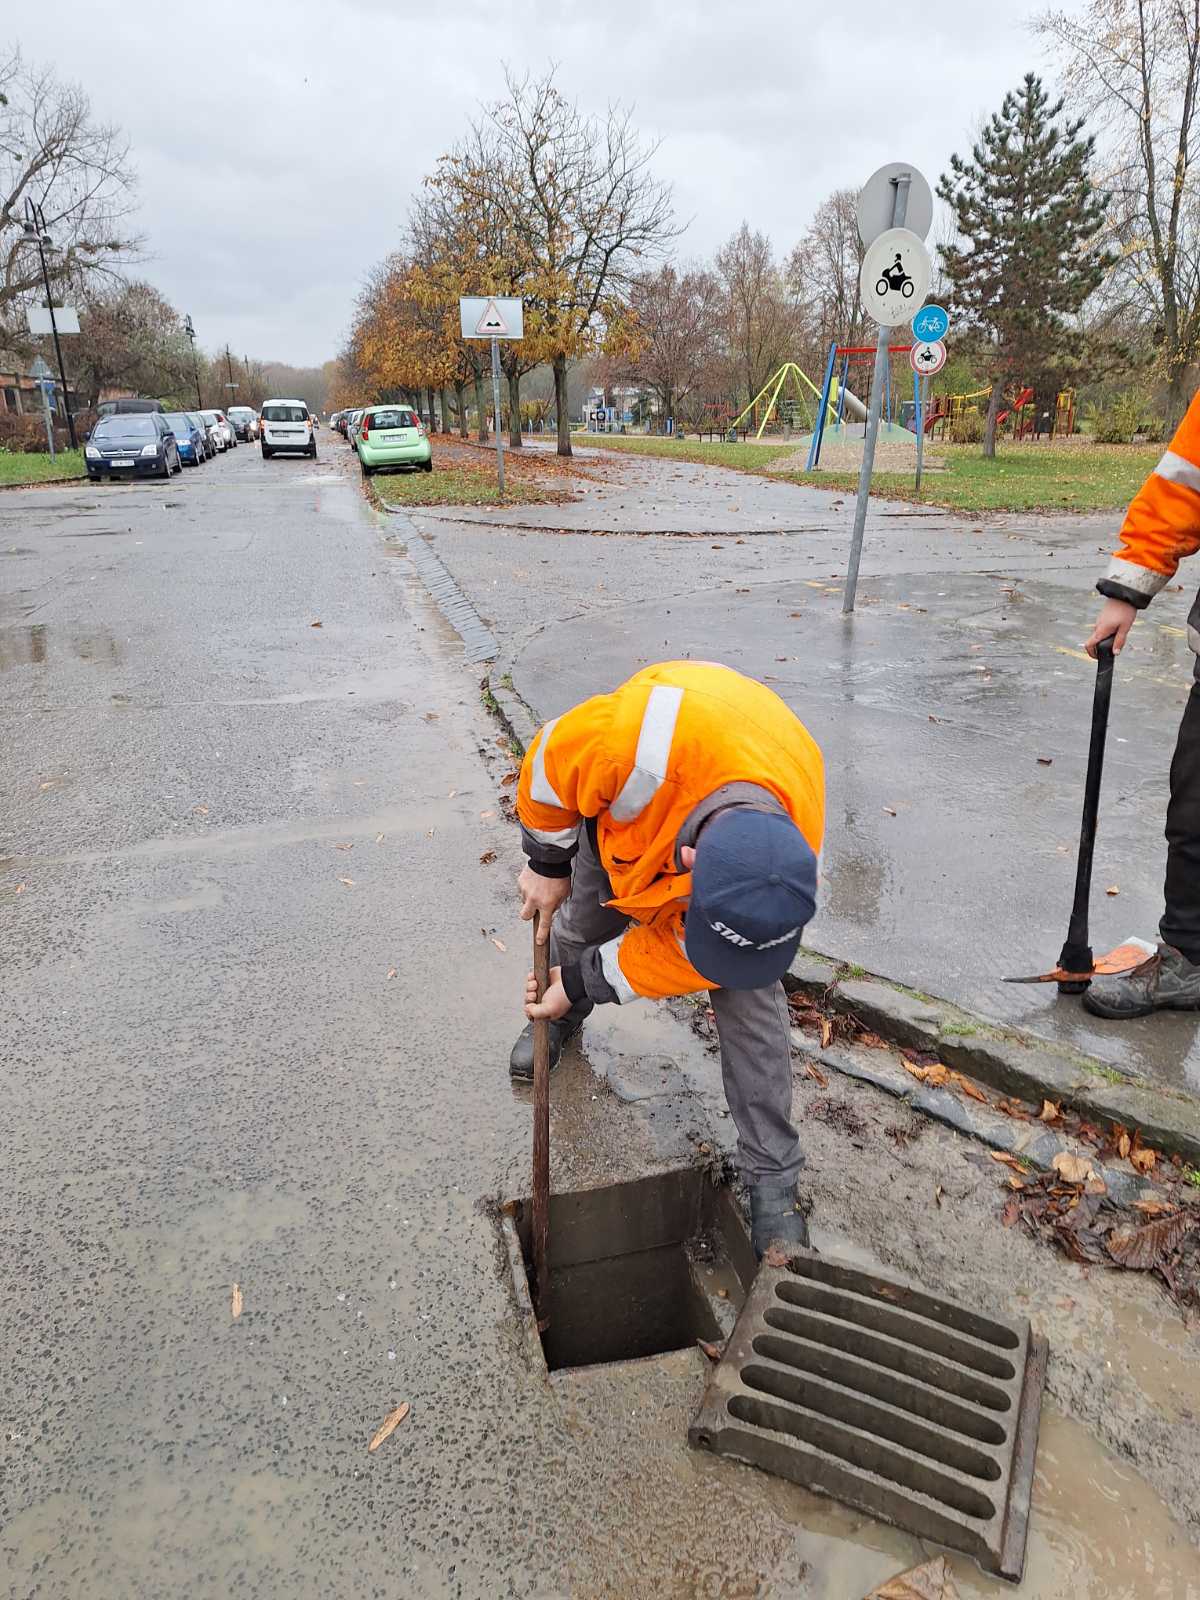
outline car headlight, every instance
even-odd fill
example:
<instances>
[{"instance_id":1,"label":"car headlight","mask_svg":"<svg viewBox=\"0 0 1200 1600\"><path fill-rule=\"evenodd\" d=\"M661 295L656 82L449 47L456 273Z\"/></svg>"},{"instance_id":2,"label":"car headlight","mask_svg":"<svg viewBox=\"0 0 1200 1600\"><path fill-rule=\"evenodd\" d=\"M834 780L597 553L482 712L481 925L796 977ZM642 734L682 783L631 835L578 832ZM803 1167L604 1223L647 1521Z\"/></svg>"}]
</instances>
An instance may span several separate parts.
<instances>
[{"instance_id":1,"label":"car headlight","mask_svg":"<svg viewBox=\"0 0 1200 1600\"><path fill-rule=\"evenodd\" d=\"M154 456L159 453L159 446L158 442L153 442L142 447L140 454L144 457Z\"/></svg>"},{"instance_id":2,"label":"car headlight","mask_svg":"<svg viewBox=\"0 0 1200 1600\"><path fill-rule=\"evenodd\" d=\"M93 446L89 445L85 449L85 457L89 459L101 459L101 453L99 449Z\"/></svg>"}]
</instances>

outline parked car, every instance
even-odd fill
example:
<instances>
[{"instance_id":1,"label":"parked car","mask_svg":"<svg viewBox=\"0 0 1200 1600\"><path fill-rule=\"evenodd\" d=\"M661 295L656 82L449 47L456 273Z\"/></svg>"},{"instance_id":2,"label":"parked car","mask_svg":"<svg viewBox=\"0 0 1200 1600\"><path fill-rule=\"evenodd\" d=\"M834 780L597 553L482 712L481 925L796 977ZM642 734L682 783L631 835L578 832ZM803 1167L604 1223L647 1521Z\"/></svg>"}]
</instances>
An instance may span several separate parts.
<instances>
[{"instance_id":1,"label":"parked car","mask_svg":"<svg viewBox=\"0 0 1200 1600\"><path fill-rule=\"evenodd\" d=\"M356 431L364 412L364 408L357 408L350 411L346 435L347 441L353 446L356 442Z\"/></svg>"},{"instance_id":2,"label":"parked car","mask_svg":"<svg viewBox=\"0 0 1200 1600\"><path fill-rule=\"evenodd\" d=\"M342 410L335 413L330 420L330 426L344 438L346 435L346 430L349 413L348 410Z\"/></svg>"},{"instance_id":3,"label":"parked car","mask_svg":"<svg viewBox=\"0 0 1200 1600\"><path fill-rule=\"evenodd\" d=\"M206 409L200 413L205 421L211 424L215 433L218 449L222 451L236 446L237 441L236 434L223 412L217 409Z\"/></svg>"},{"instance_id":4,"label":"parked car","mask_svg":"<svg viewBox=\"0 0 1200 1600\"><path fill-rule=\"evenodd\" d=\"M165 413L165 419L175 436L180 458L183 465L199 466L207 457L203 428L194 417L182 412Z\"/></svg>"},{"instance_id":5,"label":"parked car","mask_svg":"<svg viewBox=\"0 0 1200 1600\"><path fill-rule=\"evenodd\" d=\"M165 413L165 408L159 400L137 397L126 397L100 402L96 409L99 416L126 414Z\"/></svg>"},{"instance_id":6,"label":"parked car","mask_svg":"<svg viewBox=\"0 0 1200 1600\"><path fill-rule=\"evenodd\" d=\"M85 464L90 479L148 476L167 478L183 469L175 435L164 413L109 413L99 419L85 447Z\"/></svg>"},{"instance_id":7,"label":"parked car","mask_svg":"<svg viewBox=\"0 0 1200 1600\"><path fill-rule=\"evenodd\" d=\"M365 409L356 428L356 448L364 476L368 477L381 468L394 467L429 472L433 471L431 447L426 428L412 408L402 405L377 405Z\"/></svg>"},{"instance_id":8,"label":"parked car","mask_svg":"<svg viewBox=\"0 0 1200 1600\"><path fill-rule=\"evenodd\" d=\"M202 412L188 412L187 414L201 432L204 448L204 459L206 460L218 454L219 450L215 425L207 422Z\"/></svg>"},{"instance_id":9,"label":"parked car","mask_svg":"<svg viewBox=\"0 0 1200 1600\"><path fill-rule=\"evenodd\" d=\"M317 447L310 414L303 400L278 398L265 402L262 408L260 444L263 459L268 459L276 453L299 452L316 459Z\"/></svg>"},{"instance_id":10,"label":"parked car","mask_svg":"<svg viewBox=\"0 0 1200 1600\"><path fill-rule=\"evenodd\" d=\"M239 440L248 442L258 438L259 432L258 416L252 407L244 406L235 406L228 409L227 416Z\"/></svg>"}]
</instances>

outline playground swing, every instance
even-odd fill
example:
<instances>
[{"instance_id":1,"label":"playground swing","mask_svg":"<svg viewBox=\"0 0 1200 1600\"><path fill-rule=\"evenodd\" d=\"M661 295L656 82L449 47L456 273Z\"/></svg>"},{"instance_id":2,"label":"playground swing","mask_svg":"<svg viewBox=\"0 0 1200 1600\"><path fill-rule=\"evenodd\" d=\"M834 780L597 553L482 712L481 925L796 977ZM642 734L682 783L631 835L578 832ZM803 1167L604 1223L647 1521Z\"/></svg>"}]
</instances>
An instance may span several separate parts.
<instances>
[{"instance_id":1,"label":"playground swing","mask_svg":"<svg viewBox=\"0 0 1200 1600\"><path fill-rule=\"evenodd\" d=\"M798 416L802 416L806 426L814 422L811 403L805 389L820 400L822 405L832 408L828 394L822 394L798 365L793 362L785 362L730 425L729 431L734 436L746 417L758 415L758 406L763 405L762 417L754 436L756 440L760 439L773 414L788 427L794 426ZM790 378L793 393L789 396L783 392Z\"/></svg>"},{"instance_id":2,"label":"playground swing","mask_svg":"<svg viewBox=\"0 0 1200 1600\"><path fill-rule=\"evenodd\" d=\"M826 429L830 424L839 431L845 427L845 415L848 410L856 422L866 423L866 406L848 387L851 366L865 367L869 387L876 351L875 346L841 346L834 341L830 347L822 389L820 393L817 419L810 444L806 471L816 470ZM917 373L913 373L913 428L898 428L894 420L891 363L890 358L886 367L881 423L884 434L909 433L922 426L929 427L921 413L920 383ZM912 347L907 344L888 347L888 356L909 355Z\"/></svg>"}]
</instances>

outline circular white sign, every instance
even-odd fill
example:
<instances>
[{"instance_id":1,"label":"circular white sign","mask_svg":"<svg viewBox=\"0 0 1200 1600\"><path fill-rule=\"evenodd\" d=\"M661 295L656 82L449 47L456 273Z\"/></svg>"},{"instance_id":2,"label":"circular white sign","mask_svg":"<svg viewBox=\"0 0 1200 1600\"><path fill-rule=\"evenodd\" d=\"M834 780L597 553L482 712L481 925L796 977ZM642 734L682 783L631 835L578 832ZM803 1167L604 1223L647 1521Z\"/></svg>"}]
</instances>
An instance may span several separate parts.
<instances>
[{"instance_id":1,"label":"circular white sign","mask_svg":"<svg viewBox=\"0 0 1200 1600\"><path fill-rule=\"evenodd\" d=\"M929 342L925 341L914 343L910 351L910 363L914 371L920 375L933 375L940 371L946 364L948 353L944 343L940 340Z\"/></svg>"},{"instance_id":2,"label":"circular white sign","mask_svg":"<svg viewBox=\"0 0 1200 1600\"><path fill-rule=\"evenodd\" d=\"M861 298L864 310L880 325L895 327L908 322L927 297L930 285L931 265L929 254L920 238L906 228L894 228L880 234L866 250L860 274Z\"/></svg>"},{"instance_id":3,"label":"circular white sign","mask_svg":"<svg viewBox=\"0 0 1200 1600\"><path fill-rule=\"evenodd\" d=\"M927 179L914 167L904 162L893 162L883 166L874 173L860 191L857 203L857 218L859 235L864 246L869 246L881 234L893 226L893 208L896 191L891 179L906 174L910 177L903 226L923 239L928 235L933 215L933 198Z\"/></svg>"}]
</instances>

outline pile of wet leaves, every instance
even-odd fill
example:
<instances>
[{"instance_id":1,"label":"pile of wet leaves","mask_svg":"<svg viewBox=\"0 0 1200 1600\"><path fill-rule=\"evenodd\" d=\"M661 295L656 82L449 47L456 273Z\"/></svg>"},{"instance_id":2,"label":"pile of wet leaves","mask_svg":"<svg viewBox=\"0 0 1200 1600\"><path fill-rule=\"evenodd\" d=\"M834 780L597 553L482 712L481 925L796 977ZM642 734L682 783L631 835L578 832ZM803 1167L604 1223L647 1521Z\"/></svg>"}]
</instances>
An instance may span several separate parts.
<instances>
[{"instance_id":1,"label":"pile of wet leaves","mask_svg":"<svg viewBox=\"0 0 1200 1600\"><path fill-rule=\"evenodd\" d=\"M1022 1226L1033 1236L1049 1242L1077 1264L1151 1273L1162 1282L1170 1296L1184 1311L1200 1311L1200 1205L1194 1201L1181 1164L1137 1144L1155 1157L1157 1191L1124 1208L1113 1203L1101 1172L1088 1156L1060 1153L1048 1171L1032 1172L1008 1152L991 1151L991 1159L1011 1168L1005 1183L1007 1195L1000 1217L1003 1227ZM1122 1149L1133 1154L1136 1135L1114 1124L1097 1148L1098 1160L1124 1159Z\"/></svg>"}]
</instances>

